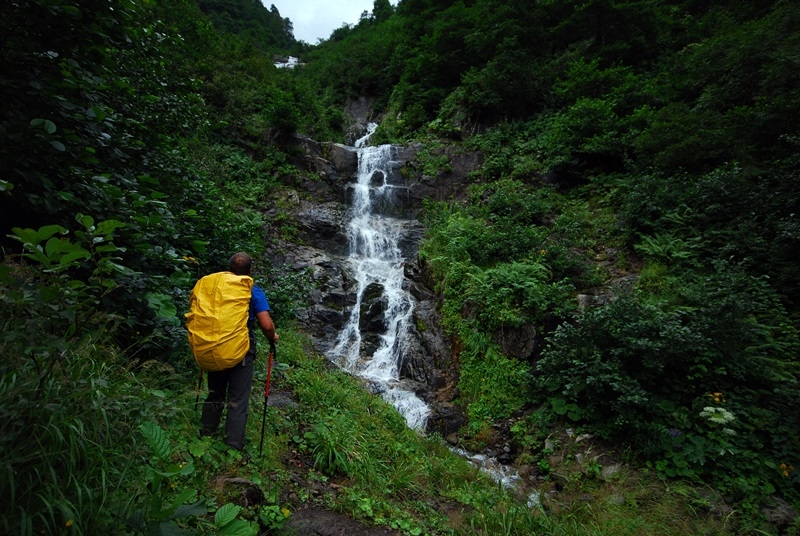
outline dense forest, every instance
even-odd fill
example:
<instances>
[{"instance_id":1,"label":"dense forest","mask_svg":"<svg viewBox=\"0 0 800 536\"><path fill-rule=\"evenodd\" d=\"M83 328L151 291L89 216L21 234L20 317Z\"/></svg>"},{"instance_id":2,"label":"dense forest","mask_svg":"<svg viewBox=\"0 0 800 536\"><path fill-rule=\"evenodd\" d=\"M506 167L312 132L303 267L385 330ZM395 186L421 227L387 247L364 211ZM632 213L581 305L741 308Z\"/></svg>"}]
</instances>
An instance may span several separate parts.
<instances>
[{"instance_id":1,"label":"dense forest","mask_svg":"<svg viewBox=\"0 0 800 536\"><path fill-rule=\"evenodd\" d=\"M0 4L0 303L0 428L0 526L4 533L37 534L277 534L303 504L312 503L405 534L797 534L800 505L800 262L800 56L800 12L793 1L407 0L378 0L358 23L342 26L314 47L294 40L291 21L254 0L18 0ZM536 506L487 480L437 438L414 434L391 408L317 356L292 320L314 283L304 274L271 265L265 227L293 236L291 218L266 219L299 174L285 136L297 133L318 140L344 142L348 125L345 104L366 97L378 127L373 143L421 143L427 150L426 172L434 177L449 165L443 146L481 153L465 199L426 204L420 261L436 282L443 326L459 356L458 402L468 417L458 441L479 451L503 425L509 429L518 466L535 467L542 483L576 499ZM233 453L196 433L196 367L187 347L183 316L196 278L223 269L232 251L251 251L281 330L279 382L299 403L286 409L253 402L270 420L263 430L252 415L247 434L253 444L266 436L267 452ZM606 481L596 463L568 473L571 451L555 466L553 439L566 429L593 436L624 458L629 474ZM540 344L527 355L512 355L495 334L533 328ZM242 502L220 477L246 479L260 489L261 501ZM275 69L275 57L300 55L301 68Z\"/></svg>"}]
</instances>

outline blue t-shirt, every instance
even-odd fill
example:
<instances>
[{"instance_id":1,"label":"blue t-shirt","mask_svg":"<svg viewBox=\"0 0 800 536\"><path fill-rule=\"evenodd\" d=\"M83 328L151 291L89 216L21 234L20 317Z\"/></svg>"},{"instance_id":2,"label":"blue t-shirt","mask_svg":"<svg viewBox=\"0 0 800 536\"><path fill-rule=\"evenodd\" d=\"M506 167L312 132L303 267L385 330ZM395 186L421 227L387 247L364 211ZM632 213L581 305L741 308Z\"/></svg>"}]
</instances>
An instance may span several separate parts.
<instances>
[{"instance_id":1,"label":"blue t-shirt","mask_svg":"<svg viewBox=\"0 0 800 536\"><path fill-rule=\"evenodd\" d=\"M252 292L249 313L249 321L253 321L258 313L271 310L266 296L263 290L259 287L254 285L252 288Z\"/></svg>"}]
</instances>

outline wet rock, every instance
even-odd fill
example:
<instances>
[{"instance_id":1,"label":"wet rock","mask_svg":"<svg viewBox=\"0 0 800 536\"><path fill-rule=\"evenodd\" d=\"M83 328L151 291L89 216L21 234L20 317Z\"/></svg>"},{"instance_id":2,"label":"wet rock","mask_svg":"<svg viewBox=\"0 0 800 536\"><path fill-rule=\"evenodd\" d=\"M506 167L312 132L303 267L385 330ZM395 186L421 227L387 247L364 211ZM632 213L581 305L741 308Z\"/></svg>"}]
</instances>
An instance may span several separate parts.
<instances>
[{"instance_id":1,"label":"wet rock","mask_svg":"<svg viewBox=\"0 0 800 536\"><path fill-rule=\"evenodd\" d=\"M304 202L301 211L296 214L297 229L299 233L299 238L305 243L315 248L334 255L346 255L348 251L348 241L344 226L344 207L338 203L330 203L320 204Z\"/></svg>"},{"instance_id":2,"label":"wet rock","mask_svg":"<svg viewBox=\"0 0 800 536\"><path fill-rule=\"evenodd\" d=\"M503 453L498 454L497 459L498 462L505 465L510 465L514 462L514 457L508 453L503 452Z\"/></svg>"},{"instance_id":3,"label":"wet rock","mask_svg":"<svg viewBox=\"0 0 800 536\"><path fill-rule=\"evenodd\" d=\"M426 433L437 433L443 437L455 436L458 430L467 422L467 418L461 409L454 405L450 404L442 404L432 409L426 424Z\"/></svg>"},{"instance_id":4,"label":"wet rock","mask_svg":"<svg viewBox=\"0 0 800 536\"><path fill-rule=\"evenodd\" d=\"M380 170L376 170L372 175L369 180L369 186L374 187L380 187L384 185L386 181L386 177L384 173Z\"/></svg>"},{"instance_id":5,"label":"wet rock","mask_svg":"<svg viewBox=\"0 0 800 536\"><path fill-rule=\"evenodd\" d=\"M354 145L355 141L362 137L366 134L368 123L373 120L373 107L375 99L370 97L362 97L355 98L348 98L345 104L344 111L345 115L350 118L350 123L345 130L345 139L349 145Z\"/></svg>"},{"instance_id":6,"label":"wet rock","mask_svg":"<svg viewBox=\"0 0 800 536\"><path fill-rule=\"evenodd\" d=\"M614 495L609 496L606 501L608 504L613 505L620 506L625 504L626 500L624 496L618 494L614 494Z\"/></svg>"},{"instance_id":7,"label":"wet rock","mask_svg":"<svg viewBox=\"0 0 800 536\"><path fill-rule=\"evenodd\" d=\"M379 283L371 283L364 290L360 307L359 328L363 335L365 332L381 334L385 333L387 327L385 317L385 313L388 307L388 299L384 293L384 287Z\"/></svg>"},{"instance_id":8,"label":"wet rock","mask_svg":"<svg viewBox=\"0 0 800 536\"><path fill-rule=\"evenodd\" d=\"M411 379L422 384L428 384L429 378L432 372L433 364L429 354L425 351L420 334L415 326L410 325L404 333L398 334L393 351L395 355L400 356L399 369L400 377L403 378ZM424 393L421 398L426 398Z\"/></svg>"},{"instance_id":9,"label":"wet rock","mask_svg":"<svg viewBox=\"0 0 800 536\"><path fill-rule=\"evenodd\" d=\"M532 355L537 343L537 331L534 325L529 324L514 328L507 327L496 331L492 334L492 339L501 346L504 354L510 357L522 360L526 360Z\"/></svg>"},{"instance_id":10,"label":"wet rock","mask_svg":"<svg viewBox=\"0 0 800 536\"><path fill-rule=\"evenodd\" d=\"M524 464L518 467L517 471L520 476L524 479L527 479L532 475L533 469L530 465Z\"/></svg>"},{"instance_id":11,"label":"wet rock","mask_svg":"<svg viewBox=\"0 0 800 536\"><path fill-rule=\"evenodd\" d=\"M601 479L607 482L612 480L620 474L621 468L620 464L611 464L602 468L600 475Z\"/></svg>"},{"instance_id":12,"label":"wet rock","mask_svg":"<svg viewBox=\"0 0 800 536\"><path fill-rule=\"evenodd\" d=\"M357 174L358 168L358 156L357 152L354 148L335 143L329 143L324 147L327 151L329 160L336 170L336 174L343 182Z\"/></svg>"},{"instance_id":13,"label":"wet rock","mask_svg":"<svg viewBox=\"0 0 800 536\"><path fill-rule=\"evenodd\" d=\"M443 200L462 199L465 195L470 173L479 168L482 163L482 155L477 152L465 152L457 147L446 147L433 152L434 156L446 156L447 163L432 176L422 174L423 165L411 159L408 170L405 174L405 184L411 188L415 206L421 207L422 201L426 199ZM406 156L414 151L419 152L419 148L412 146L405 149L404 153L397 152Z\"/></svg>"},{"instance_id":14,"label":"wet rock","mask_svg":"<svg viewBox=\"0 0 800 536\"><path fill-rule=\"evenodd\" d=\"M335 165L325 157L322 145L312 139L299 135L286 136L277 141L289 149L290 161L301 173L281 177L282 182L303 192L310 193L314 199L323 202L334 201L341 198L341 180Z\"/></svg>"},{"instance_id":15,"label":"wet rock","mask_svg":"<svg viewBox=\"0 0 800 536\"><path fill-rule=\"evenodd\" d=\"M798 515L788 503L780 497L773 496L769 498L771 504L763 508L762 512L770 523L780 529L787 528L798 520Z\"/></svg>"},{"instance_id":16,"label":"wet rock","mask_svg":"<svg viewBox=\"0 0 800 536\"><path fill-rule=\"evenodd\" d=\"M291 391L278 391L274 390L269 393L268 405L272 407L283 408L294 408L298 406L298 404L292 397Z\"/></svg>"}]
</instances>

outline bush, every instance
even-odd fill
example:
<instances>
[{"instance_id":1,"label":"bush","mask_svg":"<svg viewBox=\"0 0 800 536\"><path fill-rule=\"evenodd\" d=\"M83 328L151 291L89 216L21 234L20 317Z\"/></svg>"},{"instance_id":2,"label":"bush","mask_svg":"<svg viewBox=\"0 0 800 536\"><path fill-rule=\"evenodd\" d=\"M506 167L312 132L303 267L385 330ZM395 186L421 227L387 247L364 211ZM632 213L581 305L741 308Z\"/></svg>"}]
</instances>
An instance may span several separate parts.
<instances>
[{"instance_id":1,"label":"bush","mask_svg":"<svg viewBox=\"0 0 800 536\"><path fill-rule=\"evenodd\" d=\"M752 277L736 266L718 262L711 274L674 277L666 294L674 301L665 302L643 293L627 296L582 316L576 324L559 327L537 366L537 387L552 400L555 411L577 421L588 423L605 438L629 441L653 460L658 460L657 468L668 475L703 476L712 479L738 501L751 494L766 494L779 487L794 494L799 489L776 470L780 463L791 466L800 456L800 445L794 439L800 432L800 422L793 408L800 389L795 374L800 347L797 334L776 294L763 279ZM762 474L766 484L754 485L748 474Z\"/></svg>"}]
</instances>

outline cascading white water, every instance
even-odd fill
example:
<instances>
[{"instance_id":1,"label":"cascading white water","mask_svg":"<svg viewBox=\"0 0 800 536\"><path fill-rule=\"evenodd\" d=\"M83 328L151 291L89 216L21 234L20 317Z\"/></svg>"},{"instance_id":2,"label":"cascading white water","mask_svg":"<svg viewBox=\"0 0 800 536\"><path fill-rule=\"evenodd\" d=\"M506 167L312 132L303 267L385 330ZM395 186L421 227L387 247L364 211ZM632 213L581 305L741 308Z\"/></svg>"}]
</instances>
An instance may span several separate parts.
<instances>
[{"instance_id":1,"label":"cascading white water","mask_svg":"<svg viewBox=\"0 0 800 536\"><path fill-rule=\"evenodd\" d=\"M391 145L365 146L376 125L371 124L366 135L355 143L359 158L357 183L353 185L352 203L347 231L349 242L349 260L357 285L357 298L349 319L331 352L331 360L349 372L370 381L387 401L394 405L413 429L423 429L429 412L428 406L412 392L404 388L399 376L400 351L403 346L398 339L406 334L413 311L413 301L403 289L403 260L399 245L408 224L402 220L375 213L374 207L391 201L392 186L387 184L391 152ZM380 285L384 302L383 323L386 329L380 337L377 348L372 355L362 355L361 311L365 292L368 288L375 288L375 284Z\"/></svg>"},{"instance_id":2,"label":"cascading white water","mask_svg":"<svg viewBox=\"0 0 800 536\"><path fill-rule=\"evenodd\" d=\"M358 153L358 180L354 185L347 232L349 243L349 260L357 285L357 297L348 321L329 354L331 360L352 374L368 380L373 386L373 392L378 392L404 416L409 427L418 430L424 429L430 411L426 404L411 391L405 388L399 377L399 364L403 345L400 340L406 334L412 318L413 303L407 292L403 290L403 260L399 244L409 227L407 221L376 213L375 207L391 203L392 186L387 183L391 161L391 145L371 146L366 145L377 124L370 124L366 135L354 143ZM366 290L380 284L385 302L383 324L386 328L375 351L370 356L362 353L361 313ZM460 455L464 456L493 479L508 489L516 488L521 480L517 472L500 464L493 458L454 449ZM529 495L529 506L540 506L538 491Z\"/></svg>"}]
</instances>

